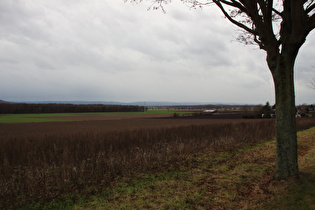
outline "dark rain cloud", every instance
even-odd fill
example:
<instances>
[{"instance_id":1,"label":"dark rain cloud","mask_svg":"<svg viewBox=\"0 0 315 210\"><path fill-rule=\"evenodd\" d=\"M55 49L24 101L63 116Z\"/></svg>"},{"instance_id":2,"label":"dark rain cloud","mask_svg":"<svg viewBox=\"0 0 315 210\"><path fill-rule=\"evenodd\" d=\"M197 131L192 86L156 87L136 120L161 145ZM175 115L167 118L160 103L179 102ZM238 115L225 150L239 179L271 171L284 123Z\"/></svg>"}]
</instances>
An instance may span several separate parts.
<instances>
[{"instance_id":1,"label":"dark rain cloud","mask_svg":"<svg viewBox=\"0 0 315 210\"><path fill-rule=\"evenodd\" d=\"M34 1L22 0L18 1L2 0L0 8L0 99L18 101L29 100L59 100L156 101L232 102L239 103L261 103L274 102L273 83L265 61L265 53L254 46L245 46L234 40L237 35L237 28L231 25L215 7L193 10L182 4L175 2L167 6L167 14L160 11L147 11L147 3L135 5L121 1L99 0L94 1L60 0ZM307 87L306 83L314 74L314 56L315 34L311 33L301 51L296 63L296 87L297 103L314 103L314 90Z\"/></svg>"}]
</instances>

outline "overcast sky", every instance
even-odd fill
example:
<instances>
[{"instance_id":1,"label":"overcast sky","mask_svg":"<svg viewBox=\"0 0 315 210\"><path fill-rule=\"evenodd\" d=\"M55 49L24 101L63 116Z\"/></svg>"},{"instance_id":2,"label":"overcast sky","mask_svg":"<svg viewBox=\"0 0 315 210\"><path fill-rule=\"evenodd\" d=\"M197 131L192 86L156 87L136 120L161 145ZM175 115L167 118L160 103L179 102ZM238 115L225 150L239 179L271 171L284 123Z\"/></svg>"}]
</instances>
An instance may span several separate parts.
<instances>
[{"instance_id":1,"label":"overcast sky","mask_svg":"<svg viewBox=\"0 0 315 210\"><path fill-rule=\"evenodd\" d=\"M147 11L148 2L137 4L125 3L121 0L0 0L0 99L10 101L51 101L55 100L117 101L123 102L148 101L197 102L203 103L212 102L254 104L274 103L274 88L272 78L265 61L265 52L254 46L247 46L235 41L239 30L227 21L215 6L194 10L176 1L166 7L166 15L161 11ZM295 72L296 104L315 103L315 90L307 87L307 83L315 76L315 33L311 32L297 59Z\"/></svg>"}]
</instances>

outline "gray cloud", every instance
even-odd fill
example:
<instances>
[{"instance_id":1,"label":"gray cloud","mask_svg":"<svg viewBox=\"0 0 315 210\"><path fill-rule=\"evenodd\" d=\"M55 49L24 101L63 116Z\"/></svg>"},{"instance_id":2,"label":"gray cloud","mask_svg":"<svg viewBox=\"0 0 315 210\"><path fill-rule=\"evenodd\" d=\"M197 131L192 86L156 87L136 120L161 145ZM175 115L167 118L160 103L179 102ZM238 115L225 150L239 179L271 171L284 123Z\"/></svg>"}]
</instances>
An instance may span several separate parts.
<instances>
[{"instance_id":1,"label":"gray cloud","mask_svg":"<svg viewBox=\"0 0 315 210\"><path fill-rule=\"evenodd\" d=\"M148 101L152 100L175 101L257 103L274 102L273 83L265 61L265 53L255 47L245 46L233 40L238 29L231 25L215 7L193 10L178 2L168 5L166 15L159 11L147 11L147 3L134 5L120 1L98 0L94 1L60 0L46 0L18 1L2 0L0 8L0 99L18 101L29 100L67 100ZM301 50L296 65L296 87L297 103L314 103L314 90L307 88L306 83L313 74L315 36L312 32Z\"/></svg>"}]
</instances>

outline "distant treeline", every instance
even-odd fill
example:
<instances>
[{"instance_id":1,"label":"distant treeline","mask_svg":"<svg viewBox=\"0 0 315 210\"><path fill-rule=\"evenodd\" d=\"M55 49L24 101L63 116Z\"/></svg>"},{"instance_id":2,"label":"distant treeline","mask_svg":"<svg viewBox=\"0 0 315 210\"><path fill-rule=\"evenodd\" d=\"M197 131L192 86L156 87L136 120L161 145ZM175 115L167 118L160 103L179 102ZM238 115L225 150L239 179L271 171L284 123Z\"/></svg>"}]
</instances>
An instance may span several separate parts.
<instances>
[{"instance_id":1,"label":"distant treeline","mask_svg":"<svg viewBox=\"0 0 315 210\"><path fill-rule=\"evenodd\" d=\"M142 106L126 105L114 105L92 104L83 105L67 104L39 104L19 103L0 103L0 114L7 114L30 113L71 113L94 112L143 112L146 108Z\"/></svg>"}]
</instances>

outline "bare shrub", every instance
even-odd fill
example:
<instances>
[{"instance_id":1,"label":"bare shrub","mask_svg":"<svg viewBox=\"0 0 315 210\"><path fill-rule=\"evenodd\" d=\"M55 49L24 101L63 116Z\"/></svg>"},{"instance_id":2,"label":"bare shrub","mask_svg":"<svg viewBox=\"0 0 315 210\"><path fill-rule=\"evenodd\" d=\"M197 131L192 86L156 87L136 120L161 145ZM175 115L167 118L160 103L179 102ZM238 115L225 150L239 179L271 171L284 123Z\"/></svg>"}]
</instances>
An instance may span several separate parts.
<instances>
[{"instance_id":1,"label":"bare shrub","mask_svg":"<svg viewBox=\"0 0 315 210\"><path fill-rule=\"evenodd\" d=\"M315 117L304 117L302 118L297 118L297 130L304 130L309 128L313 126L314 126L315 118Z\"/></svg>"}]
</instances>

